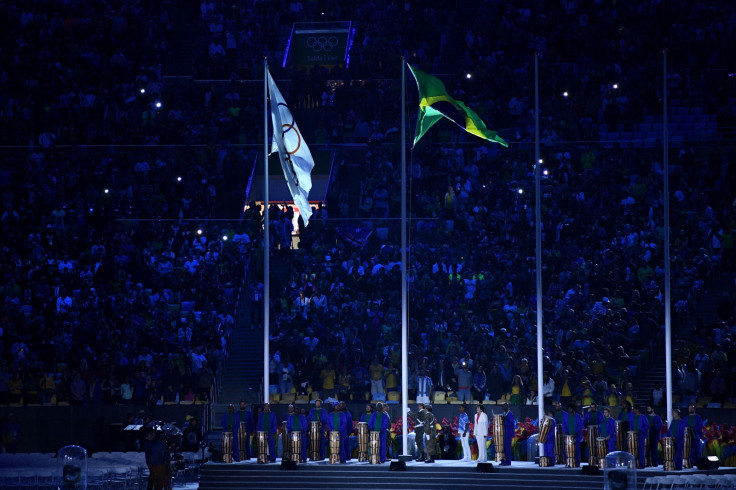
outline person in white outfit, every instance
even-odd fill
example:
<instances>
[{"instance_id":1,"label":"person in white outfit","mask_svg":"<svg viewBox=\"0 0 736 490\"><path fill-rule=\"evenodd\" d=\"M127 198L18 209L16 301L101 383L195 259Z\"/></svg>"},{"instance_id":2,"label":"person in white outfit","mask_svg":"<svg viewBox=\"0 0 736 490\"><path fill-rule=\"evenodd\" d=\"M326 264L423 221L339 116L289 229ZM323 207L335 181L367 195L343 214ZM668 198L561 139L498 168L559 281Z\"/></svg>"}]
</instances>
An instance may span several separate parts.
<instances>
[{"instance_id":1,"label":"person in white outfit","mask_svg":"<svg viewBox=\"0 0 736 490\"><path fill-rule=\"evenodd\" d=\"M485 413L485 407L480 403L477 407L475 418L474 432L478 445L479 451L478 462L486 462L487 460L486 438L488 433L489 424L487 415Z\"/></svg>"},{"instance_id":2,"label":"person in white outfit","mask_svg":"<svg viewBox=\"0 0 736 490\"><path fill-rule=\"evenodd\" d=\"M471 462L471 452L469 442L469 428L470 430L469 418L466 412L467 408L466 403L459 406L460 414L458 417L458 433L460 436L463 455L462 461L467 462Z\"/></svg>"}]
</instances>

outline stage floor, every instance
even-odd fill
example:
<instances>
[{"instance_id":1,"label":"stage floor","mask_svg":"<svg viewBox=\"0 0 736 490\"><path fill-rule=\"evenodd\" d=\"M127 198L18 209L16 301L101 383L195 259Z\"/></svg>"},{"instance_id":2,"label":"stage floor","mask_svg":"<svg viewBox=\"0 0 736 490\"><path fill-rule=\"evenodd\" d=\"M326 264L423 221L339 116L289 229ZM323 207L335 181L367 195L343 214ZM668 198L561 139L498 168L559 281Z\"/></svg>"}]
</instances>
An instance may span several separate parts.
<instances>
[{"instance_id":1,"label":"stage floor","mask_svg":"<svg viewBox=\"0 0 736 490\"><path fill-rule=\"evenodd\" d=\"M281 462L262 464L250 460L236 463L207 463L202 468L199 488L203 490L218 489L268 488L275 490L323 486L356 490L366 488L416 490L458 488L510 489L546 490L597 489L603 488L606 478L615 479L617 471L583 471L585 465L577 468L566 468L561 465L543 468L532 462L522 461L514 462L509 466L502 466L494 462L480 469L477 461L470 462L439 460L432 464L412 461L407 462L405 468L392 468L389 462L382 464L372 464L355 460L340 464L330 464L327 460L315 462L300 463L294 468L282 466ZM672 484L689 485L696 480L701 482L711 478L718 478L718 488L736 488L736 468L720 468L716 470L704 470L692 469L665 473L660 467L637 470L633 476L637 488L656 487L655 481L666 479L671 489Z\"/></svg>"}]
</instances>

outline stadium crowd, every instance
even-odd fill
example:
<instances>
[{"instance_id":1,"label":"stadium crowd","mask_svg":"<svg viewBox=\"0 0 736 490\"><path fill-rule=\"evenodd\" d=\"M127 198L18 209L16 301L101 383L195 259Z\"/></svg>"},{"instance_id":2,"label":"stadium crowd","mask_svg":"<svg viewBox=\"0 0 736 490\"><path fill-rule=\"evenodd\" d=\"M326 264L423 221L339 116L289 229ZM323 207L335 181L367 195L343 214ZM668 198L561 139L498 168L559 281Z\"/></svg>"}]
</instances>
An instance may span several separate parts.
<instances>
[{"instance_id":1,"label":"stadium crowd","mask_svg":"<svg viewBox=\"0 0 736 490\"><path fill-rule=\"evenodd\" d=\"M399 205L400 56L432 73L444 73L449 91L472 107L513 146L508 151L474 141L455 127L440 124L411 152L410 343L411 395L423 394L427 375L437 391L524 404L537 396L534 299L533 108L533 51L546 69L539 88L543 97L545 370L555 386L545 397L608 400L608 394L628 396L644 372L662 359L663 293L662 151L617 142L609 147L598 142L602 130L630 131L646 117L659 115L660 47L666 44L673 54L708 52L710 56L671 56L669 84L673 99L718 118L717 145L686 141L671 155L673 292L678 385L684 400L703 395L723 401L734 396L734 293L724 293L714 320L692 319L705 294L725 274L733 274L733 172L727 147L734 105L727 89L702 69L725 66L733 41L734 5L655 2L630 7L606 2L560 2L540 16L517 2L486 1L445 15L443 4L375 1L346 7L336 2L242 2L237 9L224 2L202 2L199 18L176 17L173 3L111 1L94 3L11 2L2 8L11 21L3 36L0 104L2 147L2 296L0 403L140 403L208 399L227 351L237 311L260 286L261 212L256 206L228 221L215 220L242 206L243 175L261 138L261 85L237 83L238 79L260 79L262 55L278 61L292 21L356 19L350 66L272 69L287 97L309 121L304 138L319 145L348 144L335 149L337 166L324 209L320 206L308 227L299 227L299 244L289 252L290 211L273 206L274 257L290 272L274 282L272 379L281 379L279 393L312 389L342 399L390 398L399 390L400 258L397 220ZM196 39L194 76L226 82L165 79L172 51L191 26ZM358 221L374 231L368 239L349 240Z\"/></svg>"}]
</instances>

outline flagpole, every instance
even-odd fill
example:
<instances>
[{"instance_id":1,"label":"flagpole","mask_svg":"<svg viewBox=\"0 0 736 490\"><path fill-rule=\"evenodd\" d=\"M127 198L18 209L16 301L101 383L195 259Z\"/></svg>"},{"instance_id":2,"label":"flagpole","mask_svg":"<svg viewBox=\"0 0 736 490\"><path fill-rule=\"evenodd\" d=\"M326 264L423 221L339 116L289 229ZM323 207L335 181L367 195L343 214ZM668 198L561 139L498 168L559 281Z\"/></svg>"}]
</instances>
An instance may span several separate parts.
<instances>
[{"instance_id":1,"label":"flagpole","mask_svg":"<svg viewBox=\"0 0 736 490\"><path fill-rule=\"evenodd\" d=\"M543 402L544 398L541 392L543 388L543 320L542 315L543 311L542 304L542 253L541 230L541 168L542 162L540 156L539 97L538 74L538 53L535 53L534 64L535 131L535 203L536 267L536 294L537 346L537 386L538 424L542 421L544 414ZM544 455L543 445L540 445L540 456Z\"/></svg>"},{"instance_id":2,"label":"flagpole","mask_svg":"<svg viewBox=\"0 0 736 490\"><path fill-rule=\"evenodd\" d=\"M270 247L269 226L269 185L268 144L268 116L269 112L268 105L268 66L267 59L264 57L264 141L263 145L264 157L264 249L264 310L263 314L264 328L264 374L263 399L264 403L269 402L269 388L270 384L269 375L269 356L270 324L269 320L270 286L269 275L270 277L270 258L269 251Z\"/></svg>"},{"instance_id":3,"label":"flagpole","mask_svg":"<svg viewBox=\"0 0 736 490\"><path fill-rule=\"evenodd\" d=\"M664 302L665 306L665 351L666 373L666 392L667 420L672 421L673 398L672 391L672 344L670 281L670 260L669 183L668 138L667 80L667 52L666 48L663 52L663 148L664 186L664 244L665 280L664 288L665 296Z\"/></svg>"},{"instance_id":4,"label":"flagpole","mask_svg":"<svg viewBox=\"0 0 736 490\"><path fill-rule=\"evenodd\" d=\"M402 456L408 456L408 425L407 421L408 403L408 326L407 269L408 265L407 260L406 193L406 148L405 99L406 95L405 90L405 60L402 55L401 100L401 225L401 279L402 313L401 337L402 341L401 379L402 389Z\"/></svg>"}]
</instances>

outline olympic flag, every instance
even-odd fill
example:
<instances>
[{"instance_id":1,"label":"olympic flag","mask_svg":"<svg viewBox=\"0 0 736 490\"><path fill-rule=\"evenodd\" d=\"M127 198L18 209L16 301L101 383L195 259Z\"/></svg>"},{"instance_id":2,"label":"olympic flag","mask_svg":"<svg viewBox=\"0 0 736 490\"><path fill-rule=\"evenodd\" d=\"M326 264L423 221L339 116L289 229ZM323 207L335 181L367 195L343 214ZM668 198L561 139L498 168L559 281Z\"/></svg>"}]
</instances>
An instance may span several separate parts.
<instances>
[{"instance_id":1,"label":"olympic flag","mask_svg":"<svg viewBox=\"0 0 736 490\"><path fill-rule=\"evenodd\" d=\"M308 198L308 194L312 187L311 172L314 167L314 160L285 101L275 83L269 71L267 71L271 118L273 127L273 136L271 152L278 152L279 157L289 190L306 226L307 226L312 213Z\"/></svg>"},{"instance_id":2,"label":"olympic flag","mask_svg":"<svg viewBox=\"0 0 736 490\"><path fill-rule=\"evenodd\" d=\"M450 96L441 80L425 73L408 65L417 82L420 100L420 109L414 142L414 146L426 132L438 121L444 116L468 132L486 140L498 143L505 147L509 145L494 131L489 130L477 114L462 102L455 99Z\"/></svg>"}]
</instances>

